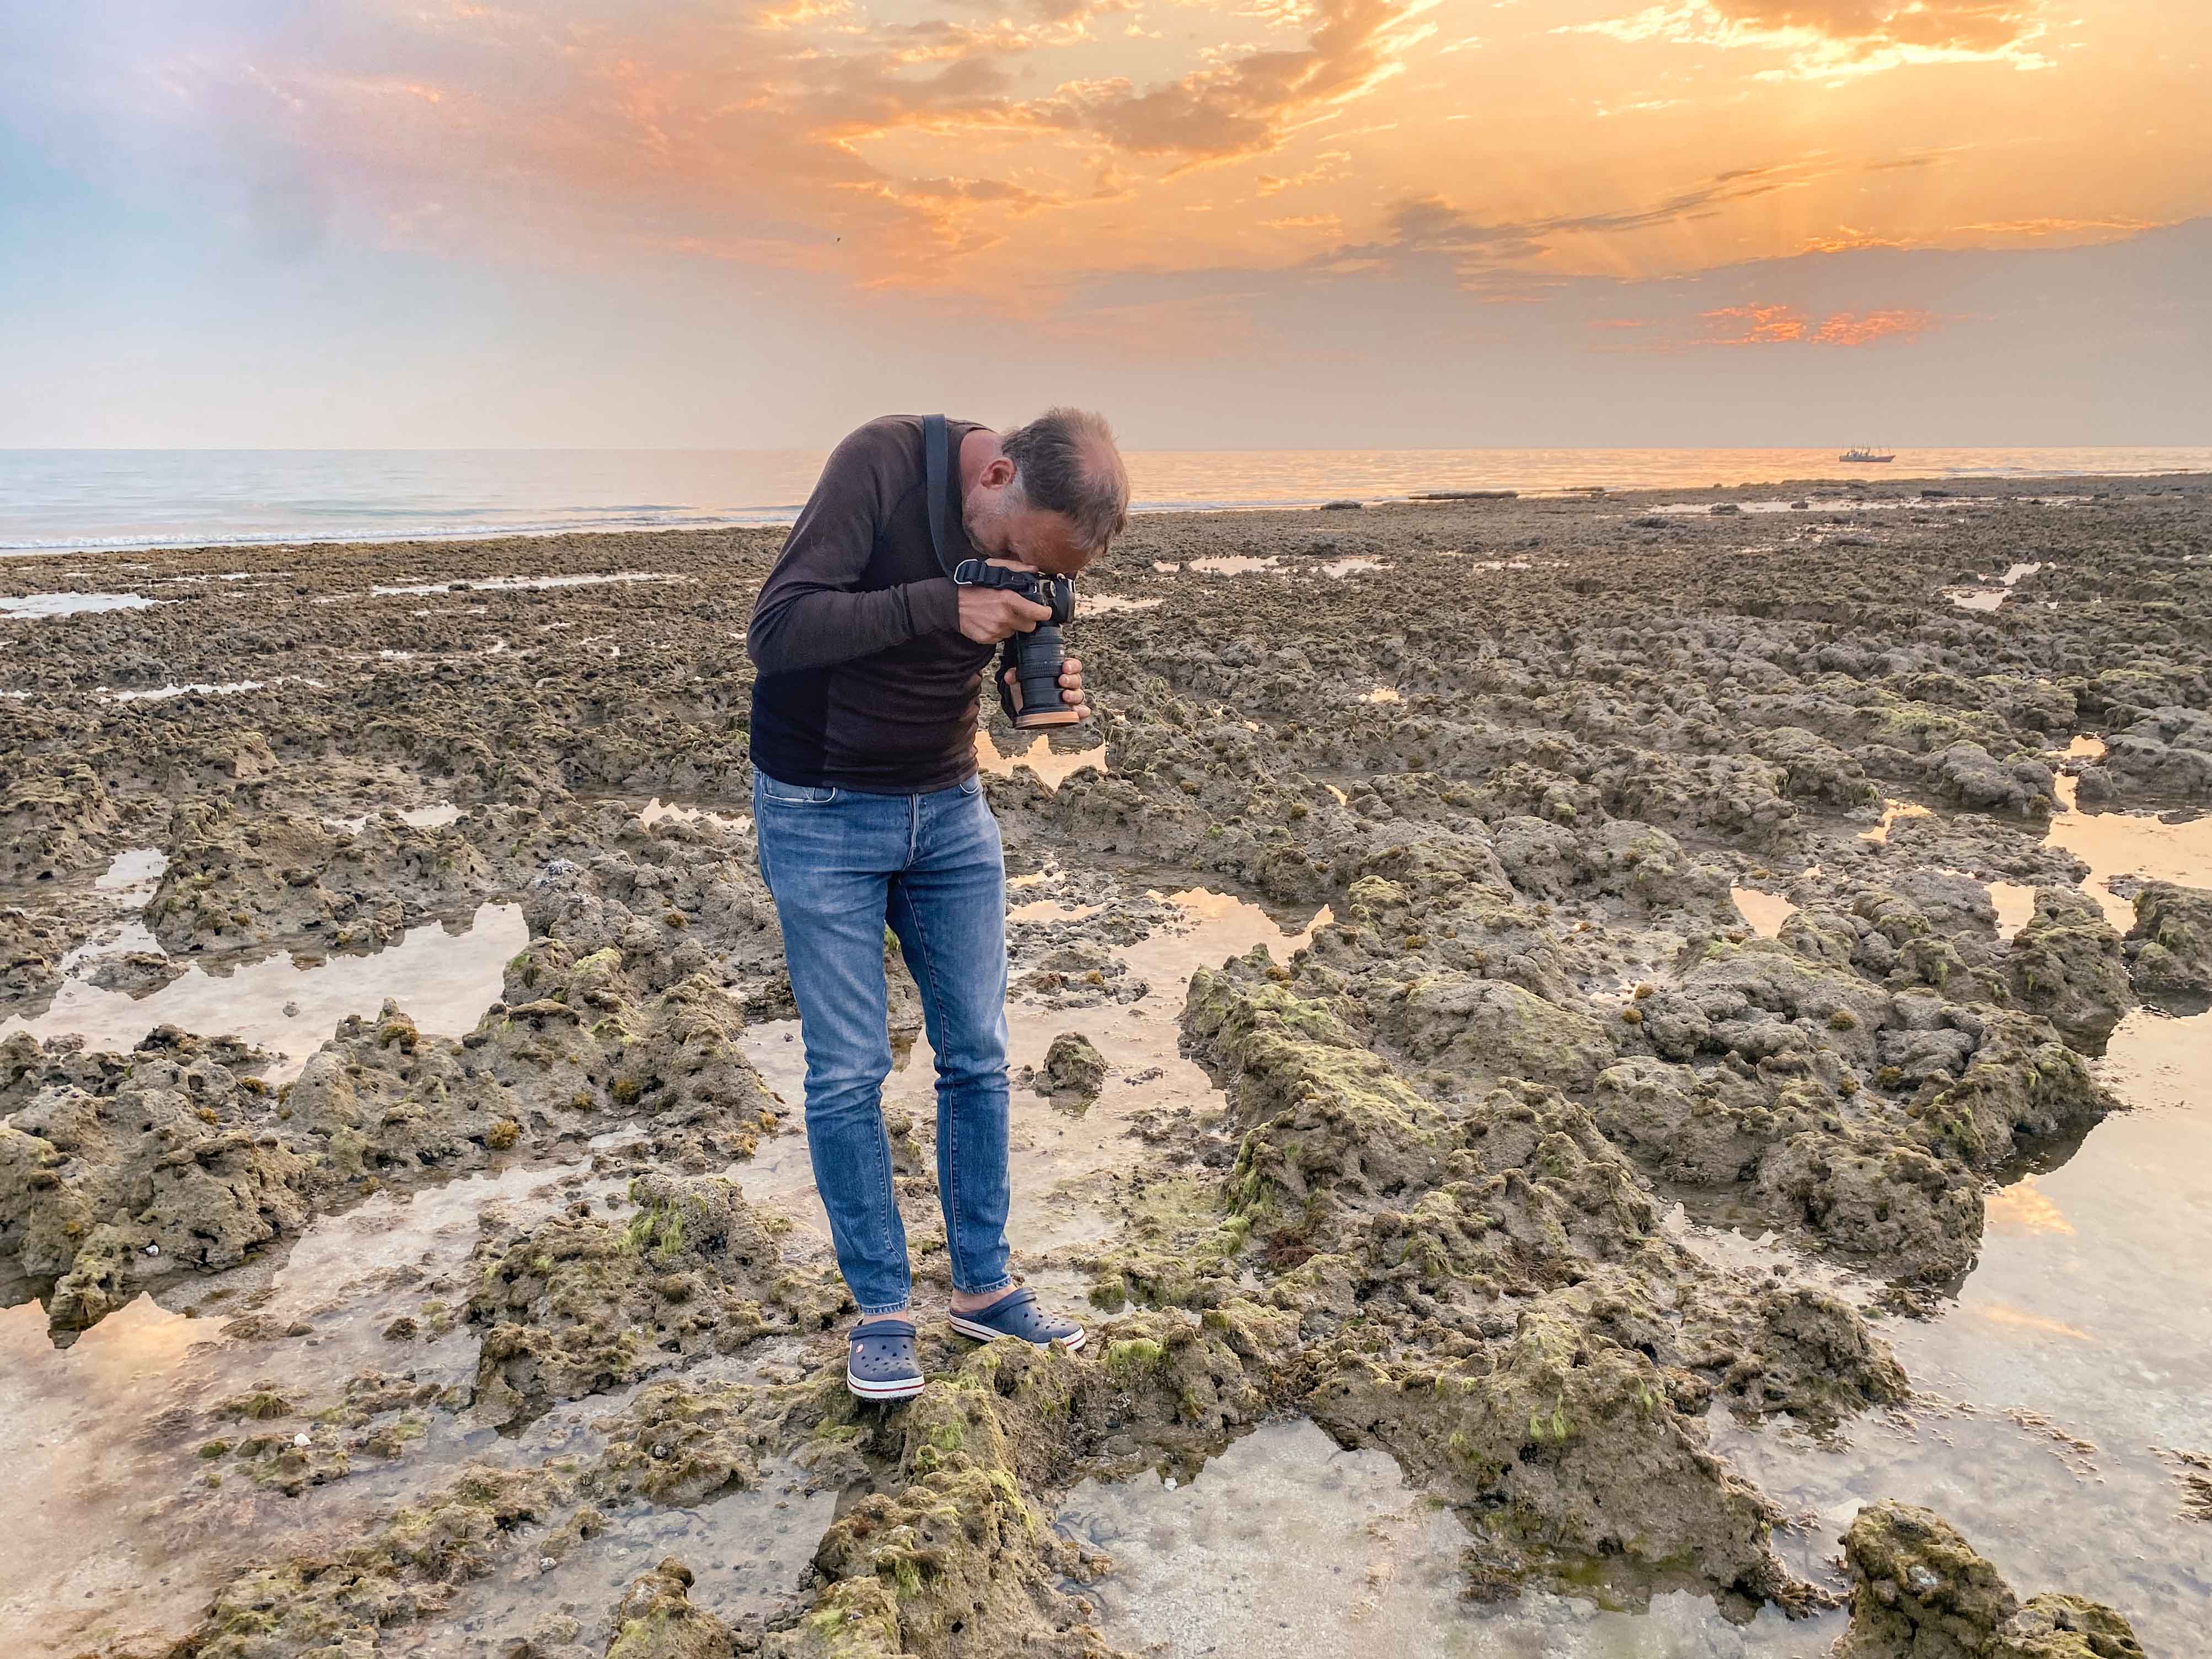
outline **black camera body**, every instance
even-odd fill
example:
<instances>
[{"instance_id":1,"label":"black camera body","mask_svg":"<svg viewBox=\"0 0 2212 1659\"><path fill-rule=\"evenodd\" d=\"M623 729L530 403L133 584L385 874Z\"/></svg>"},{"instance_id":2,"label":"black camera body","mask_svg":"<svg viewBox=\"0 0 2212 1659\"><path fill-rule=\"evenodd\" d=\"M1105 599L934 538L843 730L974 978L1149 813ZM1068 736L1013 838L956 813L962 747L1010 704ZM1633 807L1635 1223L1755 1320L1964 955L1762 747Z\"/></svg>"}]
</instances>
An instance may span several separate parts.
<instances>
[{"instance_id":1,"label":"black camera body","mask_svg":"<svg viewBox=\"0 0 2212 1659\"><path fill-rule=\"evenodd\" d=\"M1065 654L1059 625L1072 620L1077 605L1071 580L970 558L959 563L952 574L956 584L1011 591L1050 611L1050 617L1030 631L1010 636L1000 666L1002 700L1016 728L1025 729L1073 724L1080 716L1063 701L1059 682ZM1008 668L1014 672L1011 685L1004 678Z\"/></svg>"}]
</instances>

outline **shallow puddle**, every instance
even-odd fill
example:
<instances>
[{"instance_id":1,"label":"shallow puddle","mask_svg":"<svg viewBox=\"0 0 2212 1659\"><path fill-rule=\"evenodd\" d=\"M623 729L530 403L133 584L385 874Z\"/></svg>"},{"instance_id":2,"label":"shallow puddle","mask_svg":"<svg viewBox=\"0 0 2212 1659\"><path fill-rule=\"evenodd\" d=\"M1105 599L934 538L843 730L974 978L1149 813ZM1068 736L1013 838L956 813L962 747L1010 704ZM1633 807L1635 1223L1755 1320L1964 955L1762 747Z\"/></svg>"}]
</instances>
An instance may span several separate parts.
<instances>
[{"instance_id":1,"label":"shallow puddle","mask_svg":"<svg viewBox=\"0 0 2212 1659\"><path fill-rule=\"evenodd\" d=\"M1010 907L1006 912L1007 923L1053 921L1079 921L1097 912L1104 907L1096 904L1066 904L1055 900L1043 899Z\"/></svg>"},{"instance_id":2,"label":"shallow puddle","mask_svg":"<svg viewBox=\"0 0 2212 1659\"><path fill-rule=\"evenodd\" d=\"M1101 743L1094 748L1066 752L1054 751L1048 734L1036 735L1027 749L1010 755L1000 753L989 731L979 729L975 744L979 769L991 776L1012 777L1017 768L1027 768L1050 788L1055 789L1076 771L1091 767L1103 774L1107 771L1107 744Z\"/></svg>"},{"instance_id":3,"label":"shallow puddle","mask_svg":"<svg viewBox=\"0 0 2212 1659\"><path fill-rule=\"evenodd\" d=\"M1993 612L2010 597L2012 588L2021 580L2043 569L2041 562L2016 563L2009 567L1998 580L1996 586L1952 586L1942 591L1955 605L1966 610Z\"/></svg>"},{"instance_id":4,"label":"shallow puddle","mask_svg":"<svg viewBox=\"0 0 2212 1659\"><path fill-rule=\"evenodd\" d=\"M1732 507L1740 514L1757 515L1797 512L1848 513L1923 507L1921 501L1899 497L1865 498L1855 496L1816 496L1789 500L1735 501L1719 503L1668 503L1643 509L1648 514L1674 516L1713 515L1715 505ZM1946 505L1964 505L1966 498L1957 498Z\"/></svg>"},{"instance_id":5,"label":"shallow puddle","mask_svg":"<svg viewBox=\"0 0 2212 1659\"><path fill-rule=\"evenodd\" d=\"M630 1583L670 1554L682 1559L694 1575L690 1604L737 1625L757 1625L769 1615L799 1601L799 1586L823 1534L835 1519L836 1492L805 1493L796 1469L772 1461L763 1463L757 1488L732 1492L686 1509L643 1504L603 1506L606 1530L558 1560L537 1555L526 1538L489 1577L465 1588L434 1630L398 1629L384 1638L378 1652L414 1659L507 1659L514 1641L555 1620L573 1620L580 1629L574 1639L588 1653L602 1653L613 1637L611 1611Z\"/></svg>"},{"instance_id":6,"label":"shallow puddle","mask_svg":"<svg viewBox=\"0 0 2212 1659\"><path fill-rule=\"evenodd\" d=\"M182 684L172 683L153 689L114 690L105 687L100 688L97 694L115 702L161 701L181 696L223 696L238 695L262 689L265 683L258 680L245 680L237 682Z\"/></svg>"},{"instance_id":7,"label":"shallow puddle","mask_svg":"<svg viewBox=\"0 0 2212 1659\"><path fill-rule=\"evenodd\" d=\"M1991 902L1996 913L1996 932L2001 941L2009 942L2033 916L2036 889L2032 884L1992 882L1986 884Z\"/></svg>"},{"instance_id":8,"label":"shallow puddle","mask_svg":"<svg viewBox=\"0 0 2212 1659\"><path fill-rule=\"evenodd\" d=\"M2212 887L2212 815L2172 823L2154 815L2117 812L2082 813L2075 805L2078 780L2063 775L2055 781L2063 811L2052 817L2046 841L2075 854L2091 868L2083 890L2098 902L2111 925L2124 934L2135 924L2133 902L2114 894L2109 883L2115 877L2133 877L2197 887Z\"/></svg>"},{"instance_id":9,"label":"shallow puddle","mask_svg":"<svg viewBox=\"0 0 2212 1659\"><path fill-rule=\"evenodd\" d=\"M0 617L16 620L35 620L73 615L148 608L161 602L137 593L62 592L0 597Z\"/></svg>"},{"instance_id":10,"label":"shallow puddle","mask_svg":"<svg viewBox=\"0 0 2212 1659\"><path fill-rule=\"evenodd\" d=\"M1858 839L1875 844L1887 844L1892 827L1900 820L1930 816L1930 809L1923 805L1884 798L1881 819L1875 827L1860 833Z\"/></svg>"},{"instance_id":11,"label":"shallow puddle","mask_svg":"<svg viewBox=\"0 0 2212 1659\"><path fill-rule=\"evenodd\" d=\"M749 814L725 812L695 805L678 801L665 802L654 796L636 814L641 823L647 828L664 820L690 823L710 823L734 833L750 835L753 830L753 817Z\"/></svg>"},{"instance_id":12,"label":"shallow puddle","mask_svg":"<svg viewBox=\"0 0 2212 1659\"><path fill-rule=\"evenodd\" d=\"M2212 1599L2212 1545L2203 1522L2184 1517L2172 1451L2212 1452L2212 1412L2203 1384L2212 1371L2212 1014L2182 1020L2138 1009L2124 1020L2096 1071L2131 1109L2102 1121L2069 1160L1994 1194L1979 1261L1953 1305L1934 1321L1890 1320L1883 1328L1922 1397L1907 1413L1859 1418L1831 1448L1779 1428L1748 1434L1717 1412L1711 1421L1731 1460L1786 1507L1814 1510L1820 1522L1801 1544L1823 1552L1863 1503L1889 1497L1935 1508L1999 1566L2021 1596L2057 1588L2110 1602L2131 1619L2148 1653L2195 1652Z\"/></svg>"},{"instance_id":13,"label":"shallow puddle","mask_svg":"<svg viewBox=\"0 0 2212 1659\"><path fill-rule=\"evenodd\" d=\"M1277 572L1283 568L1277 556L1215 556L1193 559L1188 562L1188 569L1204 574L1227 574Z\"/></svg>"},{"instance_id":14,"label":"shallow puddle","mask_svg":"<svg viewBox=\"0 0 2212 1659\"><path fill-rule=\"evenodd\" d=\"M0 1312L0 1459L9 1469L12 1525L0 1528L0 1653L65 1656L114 1633L187 1627L231 1572L268 1552L331 1553L357 1540L378 1517L444 1485L466 1461L532 1459L611 1407L605 1396L558 1409L517 1442L431 1408L416 1408L425 1431L397 1458L357 1449L363 1431L318 1420L354 1375L380 1370L439 1388L466 1380L475 1371L477 1334L464 1324L441 1338L393 1341L382 1334L395 1316L421 1312L423 1274L463 1271L478 1236L478 1214L495 1200L529 1219L620 1186L617 1180L562 1185L559 1170L518 1169L462 1177L403 1199L380 1194L350 1211L316 1219L272 1274L258 1260L225 1277L178 1285L185 1295L268 1282L258 1310L272 1328L304 1327L303 1334L272 1341L225 1337L223 1297L209 1298L202 1318L166 1310L144 1295L61 1350L52 1346L44 1311L33 1302ZM233 1462L201 1460L197 1450L210 1435L240 1436L206 1413L216 1401L266 1384L298 1408L289 1417L252 1427L353 1448L346 1476L292 1498L258 1485Z\"/></svg>"},{"instance_id":15,"label":"shallow puddle","mask_svg":"<svg viewBox=\"0 0 2212 1659\"><path fill-rule=\"evenodd\" d=\"M1079 598L1078 617L1145 611L1158 607L1164 601L1159 596L1144 597L1085 593Z\"/></svg>"},{"instance_id":16,"label":"shallow puddle","mask_svg":"<svg viewBox=\"0 0 2212 1659\"><path fill-rule=\"evenodd\" d=\"M1378 686L1361 696L1360 701L1366 703L1379 704L1400 703L1402 700L1401 694L1395 688L1388 686Z\"/></svg>"},{"instance_id":17,"label":"shallow puddle","mask_svg":"<svg viewBox=\"0 0 2212 1659\"><path fill-rule=\"evenodd\" d=\"M1265 1654L1287 1659L1533 1659L1538 1655L1617 1659L1687 1659L1688 1656L1807 1655L1824 1651L1839 1621L1792 1626L1771 1610L1748 1626L1729 1626L1710 1603L1682 1594L1660 1596L1646 1613L1604 1613L1589 1601L1535 1593L1494 1607L1462 1601L1467 1531L1452 1514L1407 1485L1394 1460L1378 1449L1342 1449L1310 1421L1262 1425L1182 1483L1149 1472L1121 1483L1085 1482L1068 1493L1054 1521L1060 1533L1111 1558L1112 1568L1092 1584L1064 1586L1091 1601L1109 1643L1171 1659Z\"/></svg>"},{"instance_id":18,"label":"shallow puddle","mask_svg":"<svg viewBox=\"0 0 2212 1659\"><path fill-rule=\"evenodd\" d=\"M369 591L374 596L427 595L449 592L488 592L556 589L612 584L682 582L690 579L676 574L625 572L536 577L507 576L415 584L373 586Z\"/></svg>"},{"instance_id":19,"label":"shallow puddle","mask_svg":"<svg viewBox=\"0 0 2212 1659\"><path fill-rule=\"evenodd\" d=\"M1327 562L1321 566L1322 572L1329 577L1339 580L1356 574L1386 571L1391 568L1388 563L1376 559L1353 556Z\"/></svg>"},{"instance_id":20,"label":"shallow puddle","mask_svg":"<svg viewBox=\"0 0 2212 1659\"><path fill-rule=\"evenodd\" d=\"M313 967L295 967L289 956L278 954L216 975L196 960L177 978L143 998L101 989L83 977L66 977L45 1014L0 1021L0 1038L22 1030L39 1039L70 1034L82 1035L93 1048L128 1051L158 1025L167 1023L205 1036L234 1035L275 1051L281 1058L264 1076L273 1084L289 1080L349 1013L373 1017L386 997L396 1000L427 1032L455 1036L471 1030L483 1009L500 996L505 963L529 942L519 905L486 905L467 924L431 924L414 928L385 950L365 956L337 955ZM126 948L160 949L141 927L138 938L121 941Z\"/></svg>"},{"instance_id":21,"label":"shallow puddle","mask_svg":"<svg viewBox=\"0 0 2212 1659\"><path fill-rule=\"evenodd\" d=\"M1800 908L1784 896L1747 887L1735 885L1730 892L1736 908L1758 938L1776 939L1784 925Z\"/></svg>"},{"instance_id":22,"label":"shallow puddle","mask_svg":"<svg viewBox=\"0 0 2212 1659\"><path fill-rule=\"evenodd\" d=\"M94 882L95 889L113 895L118 902L140 909L150 898L169 863L165 851L149 848L131 849L114 856L108 867Z\"/></svg>"},{"instance_id":23,"label":"shallow puddle","mask_svg":"<svg viewBox=\"0 0 2212 1659\"><path fill-rule=\"evenodd\" d=\"M420 807L397 810L397 815L403 823L416 827L440 827L457 821L461 814L461 807L451 803L441 803ZM325 817L322 821L326 824L343 829L350 833L357 833L366 826L372 817L380 816L383 811L394 809L379 809L374 812L350 817Z\"/></svg>"}]
</instances>

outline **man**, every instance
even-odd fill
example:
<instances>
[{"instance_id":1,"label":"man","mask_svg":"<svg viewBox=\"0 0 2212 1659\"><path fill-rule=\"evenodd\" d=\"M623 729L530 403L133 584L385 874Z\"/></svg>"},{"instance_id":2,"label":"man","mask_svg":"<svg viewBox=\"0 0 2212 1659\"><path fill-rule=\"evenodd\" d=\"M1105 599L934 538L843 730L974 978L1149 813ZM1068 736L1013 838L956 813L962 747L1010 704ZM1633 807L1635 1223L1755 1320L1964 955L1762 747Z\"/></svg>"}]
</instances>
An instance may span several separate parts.
<instances>
[{"instance_id":1,"label":"man","mask_svg":"<svg viewBox=\"0 0 2212 1659\"><path fill-rule=\"evenodd\" d=\"M761 868L776 905L806 1054L805 1118L812 1164L843 1274L861 1314L848 1350L848 1387L866 1400L903 1399L923 1387L909 1306L910 1273L879 1099L890 1065L883 943L887 922L919 987L938 1076L937 1169L952 1279L951 1324L964 1335L1080 1346L1082 1327L1047 1311L1009 1276L1005 874L998 826L981 791L974 749L980 684L996 645L1050 616L1015 592L953 584L947 568L975 556L1054 574L1076 574L1123 526L1127 477L1104 421L1079 410L1057 409L1003 436L972 422L950 422L944 562L933 543L923 420L887 416L860 428L835 450L756 603L747 647L757 670L752 707L755 818ZM1067 659L1060 679L1064 702L1086 715L1079 661Z\"/></svg>"}]
</instances>

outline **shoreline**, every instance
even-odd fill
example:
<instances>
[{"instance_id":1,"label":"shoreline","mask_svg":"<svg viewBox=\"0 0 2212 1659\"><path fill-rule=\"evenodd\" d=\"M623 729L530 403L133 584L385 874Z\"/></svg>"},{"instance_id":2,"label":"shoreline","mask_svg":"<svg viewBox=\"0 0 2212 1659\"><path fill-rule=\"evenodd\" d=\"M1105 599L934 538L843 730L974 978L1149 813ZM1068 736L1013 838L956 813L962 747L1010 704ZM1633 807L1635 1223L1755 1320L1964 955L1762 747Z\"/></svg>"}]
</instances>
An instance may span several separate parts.
<instances>
[{"instance_id":1,"label":"shoreline","mask_svg":"<svg viewBox=\"0 0 2212 1659\"><path fill-rule=\"evenodd\" d=\"M1445 491L1370 497L1338 496L1292 502L1132 504L1132 522L1346 512L1328 502L1358 499L1360 511L1506 506L1515 502L1613 503L1647 510L1671 504L1701 505L1756 492L1819 493L1828 498L1808 512L1896 492L1942 492L1932 498L1966 505L1997 503L2076 487L2101 486L2106 494L2158 494L2170 489L2212 492L2212 470L2124 473L1828 475L1700 486L1613 489L1599 485L1472 491ZM106 543L61 542L48 545L0 545L0 562L126 554L184 556L222 551L276 552L382 547L471 545L620 536L718 535L788 530L799 509L787 515L667 525L636 523L301 538L251 537L204 541L177 539ZM1971 493L1950 486L1986 485Z\"/></svg>"}]
</instances>

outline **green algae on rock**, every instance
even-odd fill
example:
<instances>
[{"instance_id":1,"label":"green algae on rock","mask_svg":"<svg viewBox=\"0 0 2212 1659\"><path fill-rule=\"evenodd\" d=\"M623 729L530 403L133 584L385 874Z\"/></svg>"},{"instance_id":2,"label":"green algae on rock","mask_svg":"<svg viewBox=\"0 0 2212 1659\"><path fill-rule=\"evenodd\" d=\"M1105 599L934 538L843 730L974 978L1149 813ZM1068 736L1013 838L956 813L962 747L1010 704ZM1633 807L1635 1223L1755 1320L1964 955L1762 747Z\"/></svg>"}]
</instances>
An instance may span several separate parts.
<instances>
[{"instance_id":1,"label":"green algae on rock","mask_svg":"<svg viewBox=\"0 0 2212 1659\"><path fill-rule=\"evenodd\" d=\"M606 1651L606 1659L724 1659L734 1650L734 1635L720 1619L691 1605L688 1594L695 1581L691 1571L682 1560L671 1557L637 1577L614 1607L615 1635Z\"/></svg>"},{"instance_id":2,"label":"green algae on rock","mask_svg":"<svg viewBox=\"0 0 2212 1659\"><path fill-rule=\"evenodd\" d=\"M1047 1096L1065 1109L1080 1111L1088 1108L1098 1097L1107 1074L1108 1066L1094 1044L1080 1033L1062 1033L1054 1037L1033 1085L1037 1092Z\"/></svg>"},{"instance_id":3,"label":"green algae on rock","mask_svg":"<svg viewBox=\"0 0 2212 1659\"><path fill-rule=\"evenodd\" d=\"M1842 1539L1852 1576L1850 1626L1833 1648L1835 1659L2142 1659L2143 1651L2127 1620L2108 1607L2066 1595L2045 1594L2021 1603L1994 1567L1933 1511L1885 1501L1862 1509Z\"/></svg>"},{"instance_id":4,"label":"green algae on rock","mask_svg":"<svg viewBox=\"0 0 2212 1659\"><path fill-rule=\"evenodd\" d=\"M1791 1408L1820 1423L1905 1395L1904 1376L1854 1310L1810 1291L1727 1283L1660 1236L1650 1191L1583 1107L1534 1081L1508 1080L1473 1101L1428 1098L1364 1046L1328 1004L1297 994L1261 953L1193 977L1185 1027L1225 1080L1243 1138L1230 1200L1267 1269L1282 1273L1275 1299L1302 1322L1303 1408L1348 1444L1376 1440L1469 1521L1479 1580L1498 1586L1613 1562L1613 1593L1632 1599L1678 1581L1751 1605L1767 1599L1802 1606L1807 1595L1771 1552L1771 1510L1709 1451L1699 1413L1722 1387L1749 1413Z\"/></svg>"},{"instance_id":5,"label":"green algae on rock","mask_svg":"<svg viewBox=\"0 0 2212 1659\"><path fill-rule=\"evenodd\" d=\"M686 1359L733 1352L768 1332L821 1330L849 1304L841 1284L784 1264L776 1236L788 1226L747 1206L732 1183L716 1178L647 1175L630 1185L636 1213L623 1227L584 1214L562 1214L524 1232L498 1226L495 1211L477 1252L477 1285L468 1304L468 1322L484 1328L477 1366L477 1408L483 1419L514 1428L556 1403L602 1392Z\"/></svg>"},{"instance_id":6,"label":"green algae on rock","mask_svg":"<svg viewBox=\"0 0 2212 1659\"><path fill-rule=\"evenodd\" d=\"M2147 883L2134 901L2137 919L2124 939L2130 971L2137 992L2142 995L2196 998L2212 997L2212 891L2163 882Z\"/></svg>"}]
</instances>

